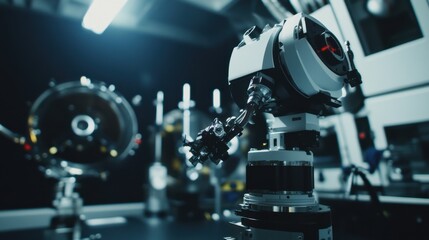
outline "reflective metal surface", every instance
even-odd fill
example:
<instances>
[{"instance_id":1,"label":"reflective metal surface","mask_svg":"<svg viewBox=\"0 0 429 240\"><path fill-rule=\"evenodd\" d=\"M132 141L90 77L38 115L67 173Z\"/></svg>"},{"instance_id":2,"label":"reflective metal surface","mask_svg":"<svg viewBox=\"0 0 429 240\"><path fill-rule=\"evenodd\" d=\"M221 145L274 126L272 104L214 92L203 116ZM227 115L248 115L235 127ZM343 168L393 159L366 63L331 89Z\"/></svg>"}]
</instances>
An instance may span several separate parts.
<instances>
[{"instance_id":1,"label":"reflective metal surface","mask_svg":"<svg viewBox=\"0 0 429 240\"><path fill-rule=\"evenodd\" d=\"M137 124L135 113L124 97L114 91L114 87L108 87L103 83L94 83L86 78L80 81L63 83L52 87L41 94L33 104L28 118L29 136L32 146L32 154L35 159L40 162L47 175L58 178L70 176L98 174L99 170L109 161L118 161L127 156L132 148L136 146Z\"/></svg>"}]
</instances>

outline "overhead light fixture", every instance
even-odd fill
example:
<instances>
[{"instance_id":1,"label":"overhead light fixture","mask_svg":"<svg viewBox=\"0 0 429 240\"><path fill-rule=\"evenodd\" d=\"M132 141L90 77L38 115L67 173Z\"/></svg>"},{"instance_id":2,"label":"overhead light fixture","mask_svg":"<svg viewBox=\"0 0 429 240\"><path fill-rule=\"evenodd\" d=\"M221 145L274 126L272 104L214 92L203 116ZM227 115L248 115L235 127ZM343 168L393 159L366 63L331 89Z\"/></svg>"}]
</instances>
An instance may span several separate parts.
<instances>
[{"instance_id":1,"label":"overhead light fixture","mask_svg":"<svg viewBox=\"0 0 429 240\"><path fill-rule=\"evenodd\" d=\"M93 1L85 15L82 22L82 26L87 29L99 34L103 33L126 3L128 0L93 0Z\"/></svg>"}]
</instances>

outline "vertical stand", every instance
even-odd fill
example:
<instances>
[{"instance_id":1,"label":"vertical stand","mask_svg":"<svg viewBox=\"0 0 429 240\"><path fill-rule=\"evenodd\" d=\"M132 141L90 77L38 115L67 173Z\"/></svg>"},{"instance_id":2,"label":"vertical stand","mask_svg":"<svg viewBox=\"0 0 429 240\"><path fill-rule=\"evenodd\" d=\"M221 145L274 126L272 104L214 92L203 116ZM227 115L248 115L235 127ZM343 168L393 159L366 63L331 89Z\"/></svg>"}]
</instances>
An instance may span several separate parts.
<instances>
[{"instance_id":1,"label":"vertical stand","mask_svg":"<svg viewBox=\"0 0 429 240\"><path fill-rule=\"evenodd\" d=\"M318 116L307 113L301 114L288 115L275 118L269 134L269 149L258 150L252 149L248 154L248 162L246 172L246 182L247 192L244 196L243 203L237 213L241 218L241 222L234 224L237 237L229 239L251 240L268 239L272 240L295 239L332 239L331 213L329 208L318 203L313 193L314 187L313 155L310 149L317 146L319 135Z\"/></svg>"},{"instance_id":2,"label":"vertical stand","mask_svg":"<svg viewBox=\"0 0 429 240\"><path fill-rule=\"evenodd\" d=\"M93 234L86 238L82 238L82 228L84 225L84 218L82 213L83 205L83 200L75 190L76 182L76 178L72 177L65 177L59 179L56 190L56 196L53 205L56 210L56 215L51 219L50 228L46 231L44 236L46 240L79 240L90 239L92 240L101 239L101 233Z\"/></svg>"},{"instance_id":3,"label":"vertical stand","mask_svg":"<svg viewBox=\"0 0 429 240\"><path fill-rule=\"evenodd\" d=\"M56 196L53 205L56 210L56 215L51 219L50 228L50 233L47 237L48 239L63 240L61 239L74 240L81 240L82 215L82 211L83 201L80 197L78 193L75 192L76 178L72 177L67 177L65 178L61 178L58 183L56 189Z\"/></svg>"},{"instance_id":4,"label":"vertical stand","mask_svg":"<svg viewBox=\"0 0 429 240\"><path fill-rule=\"evenodd\" d=\"M179 147L179 153L184 155L183 160L183 168L177 189L173 190L175 195L173 200L174 204L173 212L177 220L181 221L200 220L204 218L204 214L201 205L201 196L202 192L200 191L201 177L200 171L202 167L202 165L195 167L186 160L192 155L186 147ZM191 86L186 82L183 86L183 96L181 101L178 106L182 111L182 138L186 138L187 140L191 140L191 109L195 106L195 102L191 98Z\"/></svg>"},{"instance_id":5,"label":"vertical stand","mask_svg":"<svg viewBox=\"0 0 429 240\"><path fill-rule=\"evenodd\" d=\"M163 113L163 105L164 95L162 91L157 92L157 98L155 102L156 108L156 125L155 148L155 160L153 164L149 167L149 181L150 185L148 198L146 203L145 214L149 216L165 217L167 215L169 207L168 204L166 188L168 175L167 174L167 168L161 163L162 151L162 135Z\"/></svg>"},{"instance_id":6,"label":"vertical stand","mask_svg":"<svg viewBox=\"0 0 429 240\"><path fill-rule=\"evenodd\" d=\"M211 164L211 168L210 181L212 185L214 188L214 209L212 218L215 220L220 220L222 217L222 193L221 189L222 179L222 171L221 166L215 165L216 164ZM221 103L220 98L220 93L219 89L215 89L214 91L213 89L213 105L211 109L214 114L219 115L222 113Z\"/></svg>"}]
</instances>

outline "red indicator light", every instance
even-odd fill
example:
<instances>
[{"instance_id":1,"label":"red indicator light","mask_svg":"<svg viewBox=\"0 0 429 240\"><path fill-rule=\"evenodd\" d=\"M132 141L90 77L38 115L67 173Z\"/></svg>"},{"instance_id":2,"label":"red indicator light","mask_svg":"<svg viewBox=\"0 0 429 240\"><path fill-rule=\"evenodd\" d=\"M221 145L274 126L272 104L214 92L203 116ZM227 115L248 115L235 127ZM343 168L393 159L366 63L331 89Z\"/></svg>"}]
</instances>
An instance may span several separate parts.
<instances>
[{"instance_id":1,"label":"red indicator light","mask_svg":"<svg viewBox=\"0 0 429 240\"><path fill-rule=\"evenodd\" d=\"M135 139L135 143L138 145L139 145L143 142L142 141L140 138L136 138L138 139Z\"/></svg>"},{"instance_id":2,"label":"red indicator light","mask_svg":"<svg viewBox=\"0 0 429 240\"><path fill-rule=\"evenodd\" d=\"M322 47L321 50L322 51L324 52L328 50L333 53L339 54L337 53L337 49L331 46L327 45L326 45Z\"/></svg>"},{"instance_id":3,"label":"red indicator light","mask_svg":"<svg viewBox=\"0 0 429 240\"><path fill-rule=\"evenodd\" d=\"M30 144L26 143L23 145L24 150L26 151L30 151L32 148Z\"/></svg>"},{"instance_id":4,"label":"red indicator light","mask_svg":"<svg viewBox=\"0 0 429 240\"><path fill-rule=\"evenodd\" d=\"M365 132L360 132L359 135L359 139L363 140L364 138L365 140L366 136Z\"/></svg>"}]
</instances>

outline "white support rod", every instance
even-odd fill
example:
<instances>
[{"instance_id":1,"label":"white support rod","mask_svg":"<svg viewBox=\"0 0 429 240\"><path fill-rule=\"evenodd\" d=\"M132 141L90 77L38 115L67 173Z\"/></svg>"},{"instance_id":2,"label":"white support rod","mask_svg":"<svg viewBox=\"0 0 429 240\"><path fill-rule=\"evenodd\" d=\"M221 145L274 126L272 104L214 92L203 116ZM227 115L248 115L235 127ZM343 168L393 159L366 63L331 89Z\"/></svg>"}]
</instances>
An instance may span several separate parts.
<instances>
[{"instance_id":1,"label":"white support rod","mask_svg":"<svg viewBox=\"0 0 429 240\"><path fill-rule=\"evenodd\" d=\"M214 89L213 92L213 108L216 112L217 111L221 109L221 99L220 90L218 89Z\"/></svg>"},{"instance_id":2,"label":"white support rod","mask_svg":"<svg viewBox=\"0 0 429 240\"><path fill-rule=\"evenodd\" d=\"M157 95L156 104L156 124L158 128L155 137L155 162L161 162L162 152L162 136L161 129L163 122L163 106L164 94L162 91L158 91Z\"/></svg>"},{"instance_id":3,"label":"white support rod","mask_svg":"<svg viewBox=\"0 0 429 240\"><path fill-rule=\"evenodd\" d=\"M187 137L185 138L190 138L190 114L191 96L190 98L191 92L190 85L187 83L183 85L183 103L182 101L183 107L183 135Z\"/></svg>"}]
</instances>

